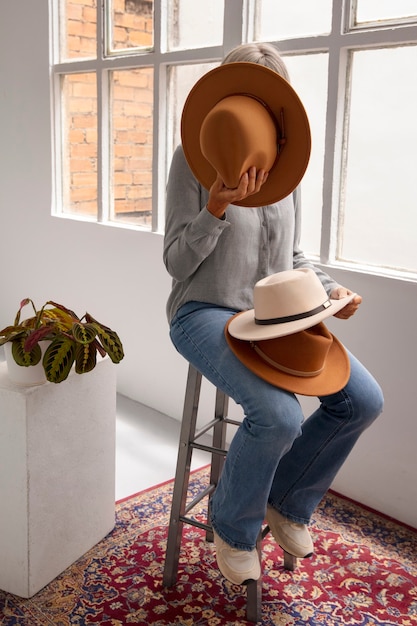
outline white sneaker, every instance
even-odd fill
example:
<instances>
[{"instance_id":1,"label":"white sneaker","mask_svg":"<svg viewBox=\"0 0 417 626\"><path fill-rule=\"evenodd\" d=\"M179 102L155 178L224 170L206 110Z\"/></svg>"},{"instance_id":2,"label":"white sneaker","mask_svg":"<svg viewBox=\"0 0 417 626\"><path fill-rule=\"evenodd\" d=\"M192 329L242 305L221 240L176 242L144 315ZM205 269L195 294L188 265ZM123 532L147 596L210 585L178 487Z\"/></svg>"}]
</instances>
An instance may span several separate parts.
<instances>
[{"instance_id":1,"label":"white sneaker","mask_svg":"<svg viewBox=\"0 0 417 626\"><path fill-rule=\"evenodd\" d=\"M275 509L271 505L267 505L266 520L274 538L284 551L296 557L301 558L310 557L314 551L314 545L306 525L292 521L282 515Z\"/></svg>"},{"instance_id":2,"label":"white sneaker","mask_svg":"<svg viewBox=\"0 0 417 626\"><path fill-rule=\"evenodd\" d=\"M232 547L221 539L213 529L215 549L218 567L224 577L234 584L244 584L251 580L257 580L261 575L261 569L258 554L256 548L250 551L239 550Z\"/></svg>"}]
</instances>

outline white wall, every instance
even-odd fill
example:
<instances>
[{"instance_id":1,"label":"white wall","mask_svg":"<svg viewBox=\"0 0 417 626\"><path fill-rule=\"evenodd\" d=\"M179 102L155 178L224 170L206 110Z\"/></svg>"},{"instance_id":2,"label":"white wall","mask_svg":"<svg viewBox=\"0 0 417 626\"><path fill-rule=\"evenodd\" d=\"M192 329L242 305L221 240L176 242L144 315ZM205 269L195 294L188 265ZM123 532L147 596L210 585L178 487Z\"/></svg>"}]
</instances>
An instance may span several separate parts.
<instances>
[{"instance_id":1,"label":"white wall","mask_svg":"<svg viewBox=\"0 0 417 626\"><path fill-rule=\"evenodd\" d=\"M126 357L117 368L119 392L176 418L181 416L187 366L170 344L164 308L171 282L162 263L162 239L160 235L51 217L50 101L49 97L47 0L0 3L0 274L1 278L0 327L10 324L21 299L29 296L39 304L48 299L56 300L83 314L85 310L119 332L125 347ZM386 404L383 416L362 438L335 481L334 489L409 524L417 527L417 414L414 389L417 369L416 349L417 287L415 283L357 273L334 271L333 275L341 282L361 293L365 300L359 314L349 322L331 321L330 327L372 371L384 389ZM208 405L213 391L205 388L202 405ZM232 407L232 414L241 415L237 407ZM308 409L312 402L303 400Z\"/></svg>"}]
</instances>

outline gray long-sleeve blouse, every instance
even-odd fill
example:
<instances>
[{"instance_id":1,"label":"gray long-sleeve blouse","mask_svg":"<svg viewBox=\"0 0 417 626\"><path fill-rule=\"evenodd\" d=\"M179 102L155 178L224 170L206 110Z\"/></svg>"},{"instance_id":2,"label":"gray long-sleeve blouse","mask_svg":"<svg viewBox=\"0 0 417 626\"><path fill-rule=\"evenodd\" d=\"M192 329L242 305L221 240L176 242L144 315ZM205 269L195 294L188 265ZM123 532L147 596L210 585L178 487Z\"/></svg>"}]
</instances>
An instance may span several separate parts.
<instances>
[{"instance_id":1,"label":"gray long-sleeve blouse","mask_svg":"<svg viewBox=\"0 0 417 626\"><path fill-rule=\"evenodd\" d=\"M257 208L250 208L228 205L224 219L218 219L207 211L208 192L197 182L186 161L182 147L178 147L173 156L167 188L165 233L163 257L165 265L172 278L172 288L167 304L167 315L169 323L179 307L190 301L205 302L238 310L245 310L253 307L253 289L256 282L268 275L293 268L310 267L317 273L328 294L339 285L307 259L299 247L301 212L298 190L278 203Z\"/></svg>"}]
</instances>

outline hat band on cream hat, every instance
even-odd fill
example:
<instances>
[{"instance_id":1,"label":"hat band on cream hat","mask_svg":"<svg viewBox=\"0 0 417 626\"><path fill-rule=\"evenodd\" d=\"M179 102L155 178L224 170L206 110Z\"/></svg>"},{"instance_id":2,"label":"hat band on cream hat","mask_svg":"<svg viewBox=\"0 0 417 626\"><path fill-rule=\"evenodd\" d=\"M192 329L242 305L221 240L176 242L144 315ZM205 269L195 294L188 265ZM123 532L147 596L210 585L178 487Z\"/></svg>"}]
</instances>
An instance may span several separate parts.
<instances>
[{"instance_id":1,"label":"hat band on cream hat","mask_svg":"<svg viewBox=\"0 0 417 626\"><path fill-rule=\"evenodd\" d=\"M228 332L237 339L260 341L295 333L315 325L338 312L352 300L355 294L351 294L338 300L330 299L315 271L310 268L302 268L280 272L262 279L256 283L253 294L254 308L243 312L234 318L228 328Z\"/></svg>"},{"instance_id":2,"label":"hat band on cream hat","mask_svg":"<svg viewBox=\"0 0 417 626\"><path fill-rule=\"evenodd\" d=\"M327 300L320 305L311 310L296 314L285 316L273 318L265 319L259 319L255 317L255 323L261 325L280 324L285 323L292 322L304 319L314 316L324 311L329 307L331 307L332 303L328 297Z\"/></svg>"}]
</instances>

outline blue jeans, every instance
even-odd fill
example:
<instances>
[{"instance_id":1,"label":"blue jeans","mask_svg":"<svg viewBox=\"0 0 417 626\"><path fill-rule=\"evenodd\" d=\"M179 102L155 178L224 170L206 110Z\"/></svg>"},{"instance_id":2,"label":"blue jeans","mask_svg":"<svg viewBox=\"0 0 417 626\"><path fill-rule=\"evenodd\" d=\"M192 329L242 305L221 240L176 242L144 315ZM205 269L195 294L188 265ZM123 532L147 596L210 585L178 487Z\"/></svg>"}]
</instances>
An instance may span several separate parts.
<instances>
[{"instance_id":1,"label":"blue jeans","mask_svg":"<svg viewBox=\"0 0 417 626\"><path fill-rule=\"evenodd\" d=\"M294 521L306 524L361 434L382 411L383 399L380 387L366 369L350 353L351 375L345 388L334 394L320 398L320 407L305 421L299 402L294 394L265 382L244 366L229 348L224 335L224 327L227 321L236 311L204 303L190 302L181 307L172 321L170 331L172 341L178 351L210 381L243 407L244 418L231 442L221 478L212 498L211 507L211 522L218 535L231 546L241 550L253 550L269 503L286 517Z\"/></svg>"}]
</instances>

